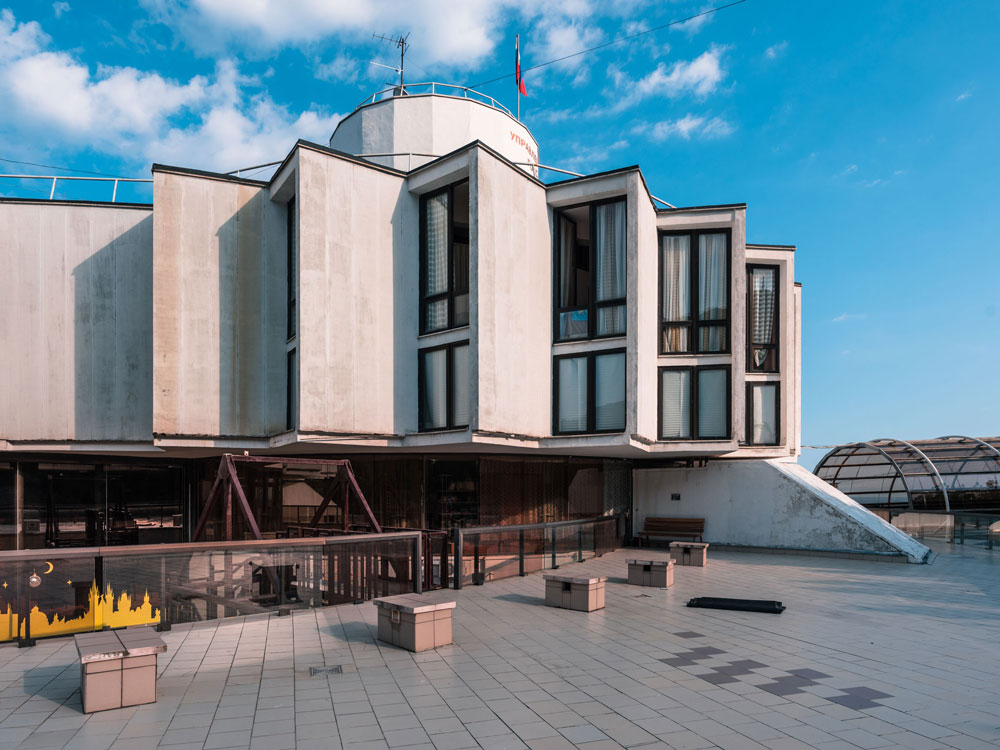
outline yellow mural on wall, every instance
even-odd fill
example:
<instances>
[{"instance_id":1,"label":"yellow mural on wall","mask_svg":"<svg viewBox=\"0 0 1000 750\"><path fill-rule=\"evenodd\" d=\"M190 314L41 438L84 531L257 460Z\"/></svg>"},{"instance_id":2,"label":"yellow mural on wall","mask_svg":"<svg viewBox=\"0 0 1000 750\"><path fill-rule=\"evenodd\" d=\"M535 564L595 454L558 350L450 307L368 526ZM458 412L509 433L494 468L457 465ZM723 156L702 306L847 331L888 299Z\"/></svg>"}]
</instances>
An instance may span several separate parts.
<instances>
[{"instance_id":1,"label":"yellow mural on wall","mask_svg":"<svg viewBox=\"0 0 1000 750\"><path fill-rule=\"evenodd\" d=\"M91 585L87 609L78 617L66 619L57 613L50 616L33 605L29 614L30 635L34 638L99 630L105 627L115 628L137 625L146 625L160 623L161 611L152 607L147 590L144 594L142 603L134 607L132 597L124 591L116 596L111 586L107 586L104 594L100 594L95 583ZM25 636L25 623L8 603L5 611L0 613L0 642L13 640Z\"/></svg>"}]
</instances>

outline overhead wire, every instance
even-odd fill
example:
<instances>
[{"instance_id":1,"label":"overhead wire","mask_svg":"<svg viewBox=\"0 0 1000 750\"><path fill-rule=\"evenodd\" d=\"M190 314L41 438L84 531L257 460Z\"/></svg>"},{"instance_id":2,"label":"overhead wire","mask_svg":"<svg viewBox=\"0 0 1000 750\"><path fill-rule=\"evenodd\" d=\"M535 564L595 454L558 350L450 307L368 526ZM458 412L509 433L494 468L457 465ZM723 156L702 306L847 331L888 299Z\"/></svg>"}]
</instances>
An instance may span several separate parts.
<instances>
[{"instance_id":1,"label":"overhead wire","mask_svg":"<svg viewBox=\"0 0 1000 750\"><path fill-rule=\"evenodd\" d=\"M551 60L540 63L521 69L521 74L547 66L631 40L641 36L656 32L672 26L680 25L701 17L713 14L746 2L748 0L734 0L732 2L706 10L696 14L613 40L606 42L602 44ZM509 73L467 87L472 89L509 78L513 77L515 73Z\"/></svg>"}]
</instances>

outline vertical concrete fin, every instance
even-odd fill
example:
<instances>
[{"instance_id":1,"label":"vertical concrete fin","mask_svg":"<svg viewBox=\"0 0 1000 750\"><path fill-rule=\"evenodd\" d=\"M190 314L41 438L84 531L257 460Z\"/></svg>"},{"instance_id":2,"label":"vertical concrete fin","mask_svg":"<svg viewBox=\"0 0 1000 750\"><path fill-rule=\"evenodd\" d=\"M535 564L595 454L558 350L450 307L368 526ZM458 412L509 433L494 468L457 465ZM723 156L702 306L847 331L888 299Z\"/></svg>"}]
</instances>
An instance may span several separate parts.
<instances>
[{"instance_id":1,"label":"vertical concrete fin","mask_svg":"<svg viewBox=\"0 0 1000 750\"><path fill-rule=\"evenodd\" d=\"M796 463L782 460L768 460L767 463L827 507L857 524L868 532L878 537L894 549L907 556L911 563L925 563L931 554L929 548L866 509L850 497Z\"/></svg>"}]
</instances>

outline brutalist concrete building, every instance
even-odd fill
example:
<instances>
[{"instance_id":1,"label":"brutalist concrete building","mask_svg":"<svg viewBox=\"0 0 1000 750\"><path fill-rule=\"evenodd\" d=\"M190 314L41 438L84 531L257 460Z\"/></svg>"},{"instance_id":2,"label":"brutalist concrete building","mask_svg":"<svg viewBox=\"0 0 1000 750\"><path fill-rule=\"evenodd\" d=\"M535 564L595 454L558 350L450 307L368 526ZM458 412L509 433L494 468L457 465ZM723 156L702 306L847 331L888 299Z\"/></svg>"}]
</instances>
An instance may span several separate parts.
<instances>
[{"instance_id":1,"label":"brutalist concrete building","mask_svg":"<svg viewBox=\"0 0 1000 750\"><path fill-rule=\"evenodd\" d=\"M639 529L647 516L705 517L705 540L718 544L899 553L906 539L794 464L800 441L800 288L795 281L795 247L750 242L744 203L674 208L653 197L639 165L547 182L539 179L539 147L527 128L496 102L461 88L410 86L370 97L340 124L327 146L298 141L266 182L179 166L153 165L153 204L0 199L0 297L5 301L0 336L0 547L15 548L188 540L223 453L349 459L375 514L386 526L431 528L540 522L621 513L626 534ZM242 479L264 535L311 517L322 495L309 472L256 463Z\"/></svg>"}]
</instances>

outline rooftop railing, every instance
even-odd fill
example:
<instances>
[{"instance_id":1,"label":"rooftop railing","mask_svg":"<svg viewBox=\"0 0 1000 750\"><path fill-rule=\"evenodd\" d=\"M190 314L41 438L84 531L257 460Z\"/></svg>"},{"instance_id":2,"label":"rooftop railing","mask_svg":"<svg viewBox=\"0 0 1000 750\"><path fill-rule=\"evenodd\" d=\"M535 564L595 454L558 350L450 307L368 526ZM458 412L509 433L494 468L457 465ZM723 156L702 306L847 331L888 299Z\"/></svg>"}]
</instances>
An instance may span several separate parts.
<instances>
[{"instance_id":1,"label":"rooftop railing","mask_svg":"<svg viewBox=\"0 0 1000 750\"><path fill-rule=\"evenodd\" d=\"M292 610L363 601L379 596L421 592L424 575L421 531L314 538L16 551L0 552L0 642L15 640L27 645L36 638L139 625L154 625L167 630L173 624L244 615L287 614Z\"/></svg>"},{"instance_id":2,"label":"rooftop railing","mask_svg":"<svg viewBox=\"0 0 1000 750\"><path fill-rule=\"evenodd\" d=\"M143 178L96 177L65 176L39 175L0 174L0 179L23 180L33 180L52 181L48 199L54 201L57 184L60 181L99 182L113 182L111 202L116 202L118 191L119 183L152 183L153 179Z\"/></svg>"},{"instance_id":3,"label":"rooftop railing","mask_svg":"<svg viewBox=\"0 0 1000 750\"><path fill-rule=\"evenodd\" d=\"M498 110L516 119L515 115L507 108L493 98L474 89L453 84L448 84L436 82L423 82L391 87L375 93L368 97L356 106L355 110L365 106L396 97L433 94L468 99Z\"/></svg>"}]
</instances>

